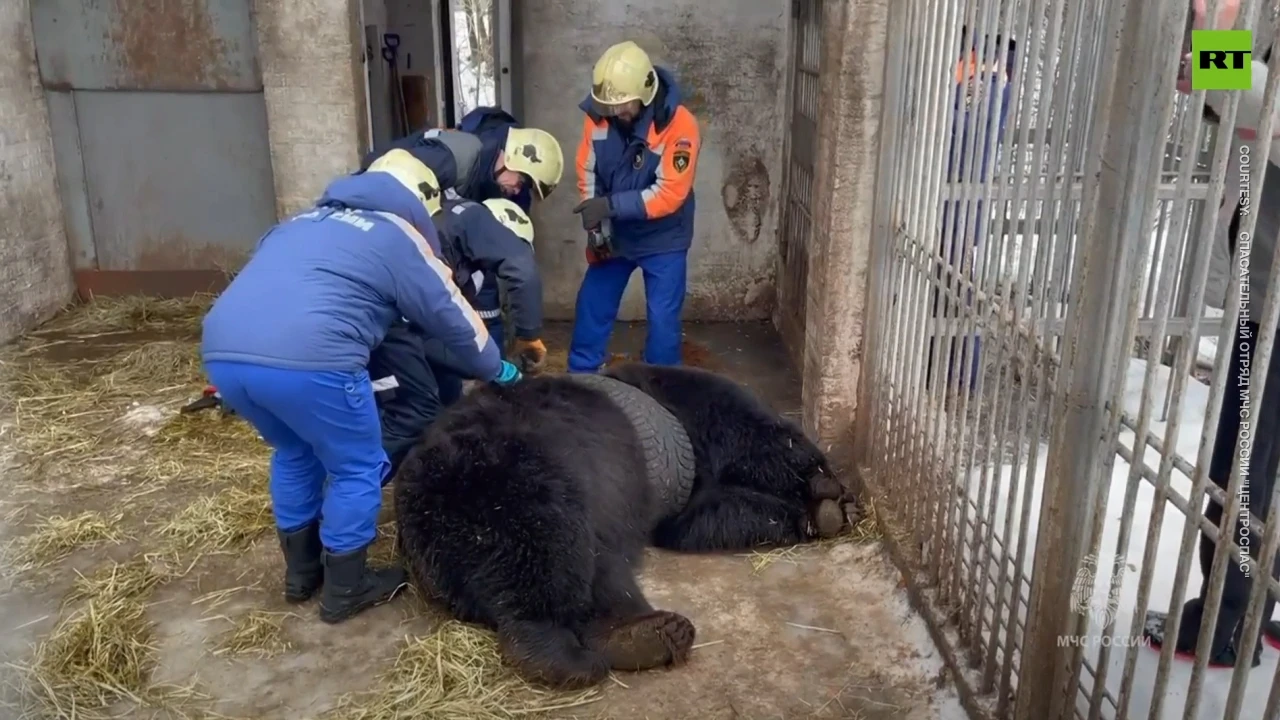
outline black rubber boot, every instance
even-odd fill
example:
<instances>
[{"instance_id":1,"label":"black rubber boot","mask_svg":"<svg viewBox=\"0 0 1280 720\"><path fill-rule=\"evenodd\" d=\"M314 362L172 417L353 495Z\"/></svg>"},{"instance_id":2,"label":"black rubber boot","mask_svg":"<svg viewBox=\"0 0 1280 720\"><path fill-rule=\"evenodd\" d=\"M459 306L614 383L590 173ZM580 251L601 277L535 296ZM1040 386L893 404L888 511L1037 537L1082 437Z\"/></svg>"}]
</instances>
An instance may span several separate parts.
<instances>
[{"instance_id":1,"label":"black rubber boot","mask_svg":"<svg viewBox=\"0 0 1280 720\"><path fill-rule=\"evenodd\" d=\"M323 581L323 569L321 560L322 550L318 523L314 523L292 533L277 531L286 566L285 579L285 600L291 603L300 603L309 600L321 586Z\"/></svg>"},{"instance_id":2,"label":"black rubber boot","mask_svg":"<svg viewBox=\"0 0 1280 720\"><path fill-rule=\"evenodd\" d=\"M323 556L325 578L319 613L321 620L331 624L342 622L365 610L390 601L398 591L407 585L407 573L400 567L373 569L367 566L367 547L337 556L326 551Z\"/></svg>"}]
</instances>

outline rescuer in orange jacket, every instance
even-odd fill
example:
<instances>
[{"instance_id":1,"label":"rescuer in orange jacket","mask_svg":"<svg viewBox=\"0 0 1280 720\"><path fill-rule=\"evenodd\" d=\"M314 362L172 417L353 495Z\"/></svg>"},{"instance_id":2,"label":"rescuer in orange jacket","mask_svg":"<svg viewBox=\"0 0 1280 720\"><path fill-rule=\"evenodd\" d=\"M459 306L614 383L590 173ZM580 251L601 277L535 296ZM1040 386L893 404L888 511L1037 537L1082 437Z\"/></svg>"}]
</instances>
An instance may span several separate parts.
<instances>
[{"instance_id":1,"label":"rescuer in orange jacket","mask_svg":"<svg viewBox=\"0 0 1280 720\"><path fill-rule=\"evenodd\" d=\"M594 67L591 93L580 105L585 115L576 162L581 202L575 209L589 235L587 257L589 265L578 294L568 365L569 372L594 373L602 366L621 298L632 274L639 267L645 283L648 330L643 359L650 364L671 365L680 364L681 316L685 296L687 256L693 238L695 203L693 188L700 145L698 122L683 104L674 76L666 68L654 67L645 51L630 40L608 48Z\"/></svg>"}]
</instances>

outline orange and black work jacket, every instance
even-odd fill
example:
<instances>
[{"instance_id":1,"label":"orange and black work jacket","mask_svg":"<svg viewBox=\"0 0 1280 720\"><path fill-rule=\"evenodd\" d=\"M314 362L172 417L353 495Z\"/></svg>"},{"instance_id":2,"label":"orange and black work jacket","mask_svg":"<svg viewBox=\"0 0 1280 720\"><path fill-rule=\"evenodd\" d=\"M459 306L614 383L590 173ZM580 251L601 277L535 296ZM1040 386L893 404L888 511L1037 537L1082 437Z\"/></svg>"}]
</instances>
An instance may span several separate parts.
<instances>
[{"instance_id":1,"label":"orange and black work jacket","mask_svg":"<svg viewBox=\"0 0 1280 720\"><path fill-rule=\"evenodd\" d=\"M630 130L622 130L616 121L595 114L589 94L580 106L586 115L576 159L578 185L582 200L603 196L610 197L611 217L606 231L612 242L613 254L634 259L660 253L687 250L692 242L695 204L693 186L700 147L698 124L692 113L680 103L680 93L672 75L663 68L656 68L660 88L654 100L634 122Z\"/></svg>"}]
</instances>

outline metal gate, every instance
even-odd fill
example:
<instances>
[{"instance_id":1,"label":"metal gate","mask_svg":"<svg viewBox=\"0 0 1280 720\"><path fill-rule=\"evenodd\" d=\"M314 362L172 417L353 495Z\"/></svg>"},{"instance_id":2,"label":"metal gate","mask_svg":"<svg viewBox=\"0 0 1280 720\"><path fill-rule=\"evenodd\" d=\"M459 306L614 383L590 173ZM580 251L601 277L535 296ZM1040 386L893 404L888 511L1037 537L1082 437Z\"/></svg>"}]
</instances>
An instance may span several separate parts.
<instances>
[{"instance_id":1,"label":"metal gate","mask_svg":"<svg viewBox=\"0 0 1280 720\"><path fill-rule=\"evenodd\" d=\"M40 74L49 106L59 182L78 287L83 294L133 292L184 294L216 288L248 255L263 232L275 222L275 198L264 101L250 0L115 0L87 3L80 0L31 0L31 10Z\"/></svg>"},{"instance_id":2,"label":"metal gate","mask_svg":"<svg viewBox=\"0 0 1280 720\"><path fill-rule=\"evenodd\" d=\"M787 143L785 189L780 216L780 242L781 270L779 274L779 328L788 347L802 349L805 325L806 295L812 218L811 203L817 144L819 82L822 41L822 21L823 3L819 0L792 0L792 37L791 118Z\"/></svg>"},{"instance_id":3,"label":"metal gate","mask_svg":"<svg viewBox=\"0 0 1280 720\"><path fill-rule=\"evenodd\" d=\"M929 605L926 612L980 715L1024 720L1154 718L1275 720L1280 714L1279 654L1265 643L1256 669L1252 651L1280 586L1271 576L1280 535L1271 465L1247 455L1280 433L1274 410L1280 398L1267 369L1280 308L1280 292L1252 296L1240 279L1259 213L1245 214L1231 262L1229 292L1216 318L1205 290L1213 247L1238 194L1219 209L1226 179L1234 173L1245 194L1267 203L1262 173L1269 145L1243 150L1230 133L1209 133L1202 107L1204 91L1179 96L1174 88L1187 4L1051 0L904 0L890 5L889 71L882 125L881 233L875 239L863 397L871 420L860 427L861 472ZM1231 128L1241 93L1228 93L1214 111ZM1242 3L1243 27L1254 27L1261 7L1258 1ZM1231 331L1242 316L1263 328L1238 339ZM1280 278L1280 267L1268 253L1257 260ZM1275 61L1264 92L1272 99L1278 73ZM1256 132L1260 138L1280 129L1268 118ZM1234 663L1234 669L1205 670L1210 661ZM1193 660L1179 659L1174 650L1197 649ZM1248 346L1253 362L1232 351ZM1238 587L1224 594L1228 574Z\"/></svg>"}]
</instances>

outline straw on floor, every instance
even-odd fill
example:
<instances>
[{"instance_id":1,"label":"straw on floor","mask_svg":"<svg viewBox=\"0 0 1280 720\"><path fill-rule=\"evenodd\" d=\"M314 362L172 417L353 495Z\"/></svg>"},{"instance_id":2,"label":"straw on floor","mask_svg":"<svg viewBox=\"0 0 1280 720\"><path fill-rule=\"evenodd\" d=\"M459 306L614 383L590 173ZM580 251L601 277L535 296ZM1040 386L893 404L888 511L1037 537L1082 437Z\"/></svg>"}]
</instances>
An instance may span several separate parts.
<instances>
[{"instance_id":1,"label":"straw on floor","mask_svg":"<svg viewBox=\"0 0 1280 720\"><path fill-rule=\"evenodd\" d=\"M22 481L35 484L52 479L60 481L77 478L109 464L127 461L137 451L133 441L146 434L138 423L122 422L137 403L177 405L201 382L197 348L199 322L210 301L208 297L199 296L185 301L132 298L100 301L74 308L0 351L0 413L10 426L4 432Z\"/></svg>"},{"instance_id":2,"label":"straw on floor","mask_svg":"<svg viewBox=\"0 0 1280 720\"><path fill-rule=\"evenodd\" d=\"M794 563L807 554L817 550L824 550L839 545L851 543L869 543L879 541L882 537L881 526L877 518L874 500L867 499L857 522L838 535L806 544L753 551L744 555L752 567L752 574L756 575L778 562Z\"/></svg>"},{"instance_id":3,"label":"straw on floor","mask_svg":"<svg viewBox=\"0 0 1280 720\"><path fill-rule=\"evenodd\" d=\"M23 717L74 718L80 720L102 720L121 717L129 706L173 709L180 716L185 704L202 698L192 687L163 686L151 684L151 674L158 662L153 643L155 628L147 616L146 604L153 589L172 572L155 558L143 557L124 563L114 563L91 576L81 576L65 601L67 608L51 632L35 648L31 662L14 666L22 683Z\"/></svg>"},{"instance_id":4,"label":"straw on floor","mask_svg":"<svg viewBox=\"0 0 1280 720\"><path fill-rule=\"evenodd\" d=\"M26 565L54 567L73 552L136 540L146 554L78 574L62 603L62 616L19 671L28 716L95 720L136 715L140 708L162 708L169 716L209 717L207 698L188 688L155 686L150 675L159 661L147 605L156 589L186 576L203 555L221 550L244 551L273 526L266 482L269 450L247 423L211 412L179 416L177 408L196 396L203 384L197 357L199 322L208 305L208 297L186 301L131 299L97 301L75 309L0 351L0 416L10 422L7 439L17 452L13 481L44 491L52 478L75 478L91 470L112 477L101 489L115 494L114 511L56 515L34 521L27 535L12 546ZM451 622L430 636L410 640L374 691L345 698L334 717L380 720L384 718L455 718L459 720L541 716L566 717L597 697L596 691L566 695L529 686L501 663L492 633ZM273 655L289 652L287 614L256 610L235 618L209 646L210 655ZM384 520L374 552L384 562L394 553L394 525Z\"/></svg>"},{"instance_id":5,"label":"straw on floor","mask_svg":"<svg viewBox=\"0 0 1280 720\"><path fill-rule=\"evenodd\" d=\"M11 547L21 568L54 567L75 552L137 540L145 553L123 563L110 562L75 579L63 603L62 615L20 672L33 716L91 719L130 716L132 706L163 707L172 715L203 714L204 699L191 688L157 687L150 676L159 661L147 605L156 589L185 576L202 555L222 550L242 551L271 532L273 526L266 482L269 449L246 422L213 414L178 415L176 409L196 395L203 384L198 358L198 327L211 299L201 296L183 302L134 298L98 301L75 309L0 351L0 427L17 455L7 481L44 491L53 481L97 483L112 495L114 510L56 514L37 519ZM343 698L331 720L393 720L399 718L478 720L519 717L587 716L600 691L560 694L525 683L502 662L492 633L450 620L429 636L410 638L373 690ZM288 652L287 614L258 610L235 618L210 647L210 655L271 655ZM381 563L394 553L394 526L383 522L374 551ZM869 538L876 532L872 513L849 534L819 545ZM563 349L551 351L547 372L563 371L565 359ZM685 358L693 365L710 360Z\"/></svg>"},{"instance_id":6,"label":"straw on floor","mask_svg":"<svg viewBox=\"0 0 1280 720\"><path fill-rule=\"evenodd\" d=\"M87 510L39 517L5 547L8 569L19 572L54 567L76 551L116 545L135 538L150 552L123 563L112 562L76 577L62 602L62 614L25 663L16 666L25 717L95 718L118 717L138 706L163 707L173 715L189 714L179 706L198 697L190 688L158 687L150 681L157 659L146 605L154 588L186 574L201 553L251 538L271 525L265 482L266 449L244 422L177 416L177 409L202 387L197 344L200 320L210 303L207 297L186 300L114 299L76 307L0 351L0 415L7 445L14 452L5 481L38 493L54 489L69 499L82 482L111 493L110 511ZM177 482L201 488L186 511L145 505ZM167 534L140 521L147 516L167 517Z\"/></svg>"},{"instance_id":7,"label":"straw on floor","mask_svg":"<svg viewBox=\"0 0 1280 720\"><path fill-rule=\"evenodd\" d=\"M96 511L85 511L71 516L55 515L39 519L29 532L14 539L7 546L4 552L7 568L11 572L20 572L47 567L64 559L77 550L124 540L126 535L121 526L123 513L106 514Z\"/></svg>"},{"instance_id":8,"label":"straw on floor","mask_svg":"<svg viewBox=\"0 0 1280 720\"><path fill-rule=\"evenodd\" d=\"M407 639L393 666L371 691L344 697L335 711L324 720L508 720L513 717L565 717L599 699L599 690L593 689L577 693L556 693L526 683L502 663L494 634L450 619L426 637Z\"/></svg>"},{"instance_id":9,"label":"straw on floor","mask_svg":"<svg viewBox=\"0 0 1280 720\"><path fill-rule=\"evenodd\" d=\"M218 616L209 619L230 623L231 627L218 639L217 645L213 652L214 656L242 656L246 655L268 658L276 656L290 650L292 646L285 634L283 624L287 619L299 617L294 613L253 610L237 618Z\"/></svg>"}]
</instances>

